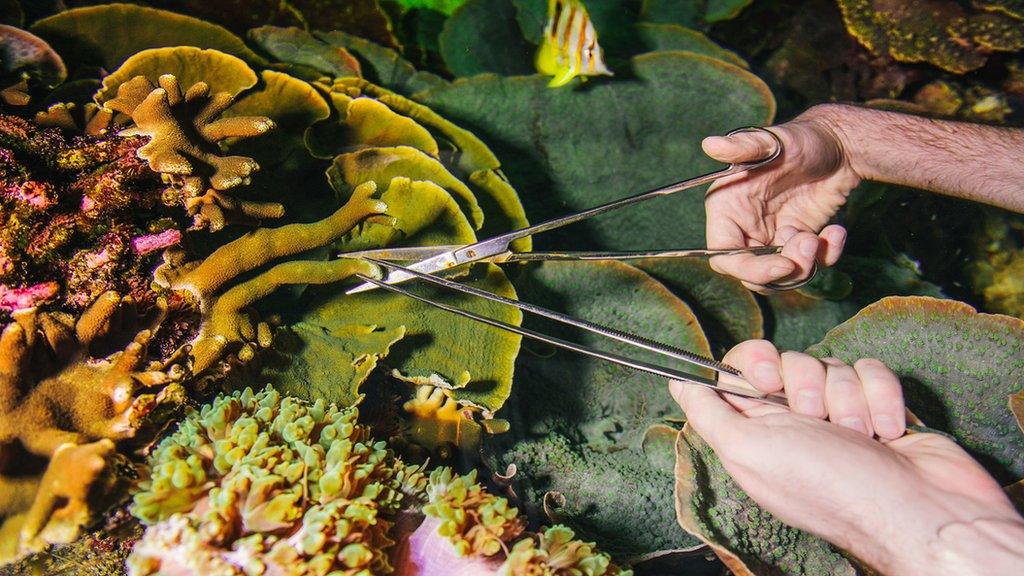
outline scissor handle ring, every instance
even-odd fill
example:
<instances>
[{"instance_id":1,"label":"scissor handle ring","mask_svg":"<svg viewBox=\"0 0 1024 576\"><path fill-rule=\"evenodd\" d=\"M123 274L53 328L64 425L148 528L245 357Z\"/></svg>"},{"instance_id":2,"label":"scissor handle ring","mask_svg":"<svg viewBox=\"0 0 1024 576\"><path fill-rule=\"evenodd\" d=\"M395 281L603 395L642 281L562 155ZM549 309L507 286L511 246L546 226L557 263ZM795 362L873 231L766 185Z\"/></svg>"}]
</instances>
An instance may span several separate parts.
<instances>
[{"instance_id":1,"label":"scissor handle ring","mask_svg":"<svg viewBox=\"0 0 1024 576\"><path fill-rule=\"evenodd\" d=\"M731 136L740 133L751 132L764 133L771 137L775 144L774 148L768 156L762 159L750 162L732 164L732 168L749 169L754 168L769 164L778 158L783 153L783 144L780 138L773 132L763 127L755 126L747 126L734 129L728 132L725 136Z\"/></svg>"},{"instance_id":2,"label":"scissor handle ring","mask_svg":"<svg viewBox=\"0 0 1024 576\"><path fill-rule=\"evenodd\" d=\"M809 276L803 279L790 282L778 283L769 283L762 285L767 289L775 291L784 291L793 290L802 287L810 282L814 278L818 271L818 263L813 261Z\"/></svg>"}]
</instances>

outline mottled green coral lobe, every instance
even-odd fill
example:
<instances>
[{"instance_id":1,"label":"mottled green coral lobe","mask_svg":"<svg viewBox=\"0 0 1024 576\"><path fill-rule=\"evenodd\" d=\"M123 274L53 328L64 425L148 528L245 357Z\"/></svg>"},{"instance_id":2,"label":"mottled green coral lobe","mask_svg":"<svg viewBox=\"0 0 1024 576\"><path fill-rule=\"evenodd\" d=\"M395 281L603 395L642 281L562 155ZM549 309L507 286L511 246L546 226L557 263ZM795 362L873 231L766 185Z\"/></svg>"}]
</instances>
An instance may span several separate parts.
<instances>
[{"instance_id":1,"label":"mottled green coral lobe","mask_svg":"<svg viewBox=\"0 0 1024 576\"><path fill-rule=\"evenodd\" d=\"M475 76L419 93L417 98L448 118L472 130L502 157L504 171L518 191L533 220L539 221L707 172L717 166L699 150L703 136L723 133L738 126L770 123L776 105L766 85L749 72L719 60L687 52L658 52L632 58L630 76L594 84L583 90L550 90L547 77L536 75L524 77ZM628 208L561 230L536 236L537 246L586 249L702 246L704 239L704 212L702 191L695 190Z\"/></svg>"},{"instance_id":2,"label":"mottled green coral lobe","mask_svg":"<svg viewBox=\"0 0 1024 576\"><path fill-rule=\"evenodd\" d=\"M566 497L565 517L558 519L622 559L695 545L676 525L671 510L671 474L657 467L640 446L649 424L683 416L667 392L664 379L524 340L524 350L517 363L517 386L509 415L518 444L500 456L504 463L517 465L526 508L535 518L540 515L544 493L554 490ZM621 330L637 333L705 355L709 354L707 341L690 309L667 289L636 268L617 262L551 262L526 270L517 281L521 299ZM527 327L605 350L636 356L638 349L528 316ZM650 354L645 360L664 363L667 359Z\"/></svg>"},{"instance_id":3,"label":"mottled green coral lobe","mask_svg":"<svg viewBox=\"0 0 1024 576\"><path fill-rule=\"evenodd\" d=\"M660 551L689 549L701 544L695 538L685 533L677 524L673 511L673 477L671 472L654 466L643 452L635 448L604 452L573 442L561 434L553 433L542 439L522 441L502 456L503 463L517 465L519 472L518 483L527 513L543 522L553 521L569 525L584 538L594 540L605 550L617 558L633 558ZM565 505L556 509L553 519L545 516L542 504L545 494L552 491L565 495Z\"/></svg>"},{"instance_id":4,"label":"mottled green coral lobe","mask_svg":"<svg viewBox=\"0 0 1024 576\"><path fill-rule=\"evenodd\" d=\"M758 506L734 481L711 449L692 428L686 427L677 441L677 504L682 524L712 544L724 548L755 575L851 575L856 572L849 561L826 541L786 525ZM731 568L736 569L728 559L723 558Z\"/></svg>"},{"instance_id":5,"label":"mottled green coral lobe","mask_svg":"<svg viewBox=\"0 0 1024 576\"><path fill-rule=\"evenodd\" d=\"M545 345L527 341L517 366L520 377L517 383L516 407L522 416L523 433L533 434L555 429L598 447L637 442L650 424L665 418L682 418L681 411L666 391L664 379L567 351L555 350ZM710 353L707 341L695 316L686 304L649 276L636 268L617 262L549 262L525 271L516 282L521 299L606 326L638 334L706 356ZM691 371L690 365L640 350L634 347L528 315L526 325L533 329L605 350Z\"/></svg>"},{"instance_id":6,"label":"mottled green coral lobe","mask_svg":"<svg viewBox=\"0 0 1024 576\"><path fill-rule=\"evenodd\" d=\"M457 399L472 402L492 411L501 407L511 391L513 367L520 343L519 336L467 319L455 317L449 312L429 307L401 294L385 293L381 290L346 296L341 289L319 295L309 302L301 317L307 322L330 330L353 324L372 325L387 329L405 326L406 337L395 343L383 364L408 376L429 376L435 373L457 389L454 395ZM416 288L420 292L444 303L517 325L523 318L517 309L449 291ZM486 265L473 272L470 277L462 280L473 286L515 299L515 292L502 271L494 265Z\"/></svg>"},{"instance_id":7,"label":"mottled green coral lobe","mask_svg":"<svg viewBox=\"0 0 1024 576\"><path fill-rule=\"evenodd\" d=\"M880 359L901 377L908 407L930 427L950 433L1005 484L1024 477L1024 437L1008 407L1008 396L1021 390L1024 379L1024 321L1006 316L977 313L966 304L923 297L889 297L869 306L848 321L830 331L821 342L807 351L819 357L833 356L849 363L866 356Z\"/></svg>"}]
</instances>

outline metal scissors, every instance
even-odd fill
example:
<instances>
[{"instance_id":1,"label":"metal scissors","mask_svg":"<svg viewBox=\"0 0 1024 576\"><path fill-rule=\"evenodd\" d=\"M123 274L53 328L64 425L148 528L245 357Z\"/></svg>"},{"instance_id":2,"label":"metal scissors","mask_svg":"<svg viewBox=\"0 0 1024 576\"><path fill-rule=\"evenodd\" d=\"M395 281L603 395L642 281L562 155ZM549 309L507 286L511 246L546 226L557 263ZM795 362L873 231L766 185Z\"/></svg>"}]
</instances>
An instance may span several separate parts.
<instances>
[{"instance_id":1,"label":"metal scissors","mask_svg":"<svg viewBox=\"0 0 1024 576\"><path fill-rule=\"evenodd\" d=\"M772 132L760 127L745 127L730 131L728 135L744 132L758 132L768 134L776 145L767 157L753 162L731 164L722 169L656 189L620 199L595 207L532 225L467 245L422 247L370 250L339 254L347 258L375 258L387 260L416 260L407 267L413 271L431 273L471 263L486 261L498 263L520 261L555 260L624 260L642 258L658 258L725 255L745 253L758 255L778 253L782 250L782 246L766 246L728 249L666 250L615 252L547 252L513 253L509 247L512 242L521 238L558 228L647 200L670 195L715 181L720 178L749 171L770 164L783 153L782 141ZM789 283L776 283L766 287L777 290L788 290L803 286L812 279L817 270L816 264L807 278ZM409 280L415 276L403 270L390 270L385 278L384 283L395 284ZM372 290L380 285L374 282L366 282L346 291L351 294Z\"/></svg>"},{"instance_id":2,"label":"metal scissors","mask_svg":"<svg viewBox=\"0 0 1024 576\"><path fill-rule=\"evenodd\" d=\"M443 310L554 346L644 372L709 388L719 392L738 396L773 405L788 406L786 395L780 393L766 394L757 391L736 368L710 358L632 334L580 319L525 302L508 298L443 278L385 261L369 257L364 259L392 273L401 273L442 287L510 306L540 316L671 358L711 370L713 377L689 373L611 352L601 350L484 316L443 303L401 287L364 275L358 277L374 286L398 293Z\"/></svg>"}]
</instances>

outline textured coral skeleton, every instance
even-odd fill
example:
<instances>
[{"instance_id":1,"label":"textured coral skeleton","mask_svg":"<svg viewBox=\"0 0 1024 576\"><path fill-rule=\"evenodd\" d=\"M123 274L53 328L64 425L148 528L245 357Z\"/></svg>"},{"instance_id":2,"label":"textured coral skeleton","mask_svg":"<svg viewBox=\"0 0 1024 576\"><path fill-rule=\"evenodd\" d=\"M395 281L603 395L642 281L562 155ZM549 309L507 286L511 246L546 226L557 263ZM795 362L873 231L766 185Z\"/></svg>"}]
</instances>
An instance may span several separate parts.
<instances>
[{"instance_id":1,"label":"textured coral skeleton","mask_svg":"<svg viewBox=\"0 0 1024 576\"><path fill-rule=\"evenodd\" d=\"M167 176L177 194L169 194L174 200L182 203L194 220L194 227L216 230L233 221L253 222L266 218L278 218L284 213L281 204L241 200L228 195L223 191L248 183L251 175L259 169L258 164L250 157L223 155L219 144L226 139L259 136L273 129L275 125L269 118L240 116L225 118L220 117L233 103L233 97L227 92L211 93L207 83L197 82L183 92L174 75L160 75L156 86L143 76L134 77L118 87L117 96L104 104L106 108L131 118L133 125L118 132L123 136L149 136L148 142L138 150L139 157L147 161L151 169Z\"/></svg>"}]
</instances>

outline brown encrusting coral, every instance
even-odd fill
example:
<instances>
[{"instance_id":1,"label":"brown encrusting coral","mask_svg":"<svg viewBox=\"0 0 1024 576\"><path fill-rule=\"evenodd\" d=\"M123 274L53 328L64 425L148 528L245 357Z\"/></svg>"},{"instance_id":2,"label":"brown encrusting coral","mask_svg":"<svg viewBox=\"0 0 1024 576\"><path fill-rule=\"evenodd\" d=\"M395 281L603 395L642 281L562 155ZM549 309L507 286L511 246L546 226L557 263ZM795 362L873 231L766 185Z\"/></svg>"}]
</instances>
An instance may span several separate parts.
<instances>
[{"instance_id":1,"label":"brown encrusting coral","mask_svg":"<svg viewBox=\"0 0 1024 576\"><path fill-rule=\"evenodd\" d=\"M185 397L178 382L184 373L171 363L147 360L149 344L166 316L166 303L161 300L141 312L133 299L107 291L78 317L59 312L18 311L0 334L0 514L4 519L0 534L0 563L45 547L48 543L72 541L81 527L121 495L117 488L125 481L115 465L122 460L115 450L116 444L134 439L140 430L152 430L150 418L180 404Z\"/></svg>"},{"instance_id":2,"label":"brown encrusting coral","mask_svg":"<svg viewBox=\"0 0 1024 576\"><path fill-rule=\"evenodd\" d=\"M123 136L136 135L149 137L148 142L137 150L139 158L146 160L153 171L166 175L172 186L165 195L164 203L181 203L193 218L195 227L217 230L230 222L250 222L283 216L283 208L280 204L245 201L226 195L224 191L249 182L249 178L260 166L250 157L224 155L219 144L226 139L257 136L274 129L274 123L268 118L259 116L219 118L233 103L233 97L227 92L211 93L207 83L197 82L183 92L175 75L163 74L155 87L145 76L137 76L119 86L116 97L104 103L106 108L131 118L133 125L120 131Z\"/></svg>"}]
</instances>

